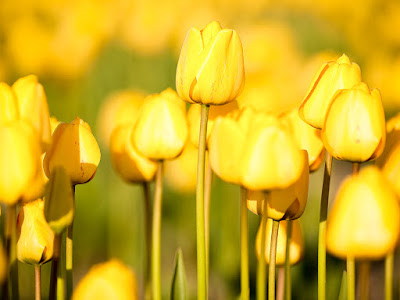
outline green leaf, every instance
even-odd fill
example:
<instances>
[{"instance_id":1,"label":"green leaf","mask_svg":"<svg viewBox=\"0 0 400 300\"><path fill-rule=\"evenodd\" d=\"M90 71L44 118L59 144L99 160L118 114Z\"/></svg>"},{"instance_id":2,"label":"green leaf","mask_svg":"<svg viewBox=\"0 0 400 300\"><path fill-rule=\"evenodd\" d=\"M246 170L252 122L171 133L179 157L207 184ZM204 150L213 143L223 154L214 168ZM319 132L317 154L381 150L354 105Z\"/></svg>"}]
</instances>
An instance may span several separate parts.
<instances>
[{"instance_id":1,"label":"green leaf","mask_svg":"<svg viewBox=\"0 0 400 300\"><path fill-rule=\"evenodd\" d=\"M187 300L186 283L185 267L184 266L182 250L178 248L175 259L175 268L172 280L171 293L171 300Z\"/></svg>"},{"instance_id":2,"label":"green leaf","mask_svg":"<svg viewBox=\"0 0 400 300\"><path fill-rule=\"evenodd\" d=\"M346 300L347 298L347 272L345 271L343 271L342 279L341 284L338 300Z\"/></svg>"}]
</instances>

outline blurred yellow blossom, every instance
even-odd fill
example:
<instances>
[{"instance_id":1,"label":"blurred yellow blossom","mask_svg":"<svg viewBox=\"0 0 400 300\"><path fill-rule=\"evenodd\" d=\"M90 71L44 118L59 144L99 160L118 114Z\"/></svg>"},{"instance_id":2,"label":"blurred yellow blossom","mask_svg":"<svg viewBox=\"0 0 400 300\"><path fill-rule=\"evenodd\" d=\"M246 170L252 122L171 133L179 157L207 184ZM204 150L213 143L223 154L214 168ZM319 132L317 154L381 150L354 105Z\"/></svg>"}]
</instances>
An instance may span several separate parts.
<instances>
[{"instance_id":1,"label":"blurred yellow blossom","mask_svg":"<svg viewBox=\"0 0 400 300\"><path fill-rule=\"evenodd\" d=\"M19 112L17 100L15 94L9 85L3 82L0 82L0 123L3 123L8 121L15 120L19 119Z\"/></svg>"}]
</instances>

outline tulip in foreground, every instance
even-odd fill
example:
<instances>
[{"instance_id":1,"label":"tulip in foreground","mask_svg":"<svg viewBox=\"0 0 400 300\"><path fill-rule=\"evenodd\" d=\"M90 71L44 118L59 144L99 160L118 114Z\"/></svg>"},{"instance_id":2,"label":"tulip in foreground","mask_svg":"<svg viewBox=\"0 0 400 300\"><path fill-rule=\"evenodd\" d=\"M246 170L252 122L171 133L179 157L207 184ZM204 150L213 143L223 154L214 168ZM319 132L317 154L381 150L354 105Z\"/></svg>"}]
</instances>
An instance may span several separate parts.
<instances>
[{"instance_id":1,"label":"tulip in foreground","mask_svg":"<svg viewBox=\"0 0 400 300\"><path fill-rule=\"evenodd\" d=\"M0 82L0 124L8 121L15 120L19 119L19 115L18 104L15 93L14 92L9 85L3 82Z\"/></svg>"}]
</instances>

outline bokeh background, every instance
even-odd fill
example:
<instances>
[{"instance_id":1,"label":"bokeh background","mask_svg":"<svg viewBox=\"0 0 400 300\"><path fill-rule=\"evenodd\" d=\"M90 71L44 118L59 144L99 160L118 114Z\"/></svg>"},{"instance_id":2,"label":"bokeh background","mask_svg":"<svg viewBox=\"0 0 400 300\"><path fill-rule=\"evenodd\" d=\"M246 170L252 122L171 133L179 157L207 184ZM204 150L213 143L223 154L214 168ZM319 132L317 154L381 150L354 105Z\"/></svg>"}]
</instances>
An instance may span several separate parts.
<instances>
[{"instance_id":1,"label":"bokeh background","mask_svg":"<svg viewBox=\"0 0 400 300\"><path fill-rule=\"evenodd\" d=\"M116 175L111 166L108 148L108 133L113 124L106 118L113 105L104 106L108 97L117 91L128 89L142 90L146 93L160 92L168 87L175 87L175 72L181 46L188 29L193 26L203 28L210 20L219 20L223 27L236 28L243 41L246 70L246 84L242 100L258 108L279 113L300 104L315 73L323 62L337 59L343 52L361 66L363 81L381 90L387 118L400 110L400 2L393 0L316 1L306 0L206 0L202 1L126 0L1 0L0 5L0 80L12 84L17 78L32 73L38 75L40 82L44 85L52 115L62 121L71 122L77 115L89 123L101 146L102 158L96 176L90 183L77 187L76 216L74 228L74 284L78 282L93 264L116 256L135 270L140 287L143 281L144 234L143 205L141 187L126 184ZM239 189L214 177L212 192L210 250L210 299L236 299L239 294ZM162 228L162 281L164 298L168 299L175 252L178 246L183 250L191 300L196 298L195 200L193 185L176 186L173 179L181 176L179 168L170 168L165 186ZM301 220L306 243L304 260L293 268L293 299L317 299L317 246L319 203L322 183L322 169L311 175L309 201ZM337 299L344 263L328 256L328 299ZM257 216L249 214L251 288L254 296L256 262L254 254L254 240L259 220ZM20 283L22 299L31 299L33 294L33 268L20 264ZM382 261L373 265L371 294L376 299L383 298L382 275ZM334 161L332 198L343 177L350 172L351 165ZM43 267L43 295L47 298L50 263ZM193 173L183 177L193 178Z\"/></svg>"}]
</instances>

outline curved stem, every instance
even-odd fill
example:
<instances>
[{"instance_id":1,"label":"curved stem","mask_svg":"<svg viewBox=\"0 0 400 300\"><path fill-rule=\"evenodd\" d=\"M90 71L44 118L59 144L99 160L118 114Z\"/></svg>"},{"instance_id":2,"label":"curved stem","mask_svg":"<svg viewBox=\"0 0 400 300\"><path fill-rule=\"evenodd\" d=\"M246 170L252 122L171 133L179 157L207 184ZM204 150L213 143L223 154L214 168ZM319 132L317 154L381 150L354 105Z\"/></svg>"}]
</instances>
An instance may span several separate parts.
<instances>
[{"instance_id":1,"label":"curved stem","mask_svg":"<svg viewBox=\"0 0 400 300\"><path fill-rule=\"evenodd\" d=\"M347 300L355 300L355 261L353 257L347 257Z\"/></svg>"},{"instance_id":2,"label":"curved stem","mask_svg":"<svg viewBox=\"0 0 400 300\"><path fill-rule=\"evenodd\" d=\"M285 287L284 290L285 300L290 300L291 298L291 278L290 251L290 247L292 236L292 227L293 225L291 220L290 220L288 221L287 222L287 237L286 241L285 258L285 278L284 283Z\"/></svg>"},{"instance_id":3,"label":"curved stem","mask_svg":"<svg viewBox=\"0 0 400 300\"><path fill-rule=\"evenodd\" d=\"M270 250L269 269L268 290L269 300L274 300L275 298L275 288L276 266L276 262L277 242L279 226L279 221L273 220L271 237Z\"/></svg>"},{"instance_id":4,"label":"curved stem","mask_svg":"<svg viewBox=\"0 0 400 300\"><path fill-rule=\"evenodd\" d=\"M155 181L154 207L153 211L152 240L152 254L151 258L152 274L152 299L157 300L161 300L161 228L162 206L162 183L163 163L161 160L158 164L158 168Z\"/></svg>"},{"instance_id":5,"label":"curved stem","mask_svg":"<svg viewBox=\"0 0 400 300\"><path fill-rule=\"evenodd\" d=\"M387 255L385 259L385 300L392 300L393 298L393 279L394 259L394 251L393 251Z\"/></svg>"},{"instance_id":6,"label":"curved stem","mask_svg":"<svg viewBox=\"0 0 400 300\"><path fill-rule=\"evenodd\" d=\"M41 300L41 266L39 265L35 265L35 300Z\"/></svg>"},{"instance_id":7,"label":"curved stem","mask_svg":"<svg viewBox=\"0 0 400 300\"><path fill-rule=\"evenodd\" d=\"M326 300L326 225L328 204L330 183L332 162L332 157L329 152L325 150L325 167L324 172L323 185L321 197L320 214L319 227L318 250L318 300Z\"/></svg>"},{"instance_id":8,"label":"curved stem","mask_svg":"<svg viewBox=\"0 0 400 300\"><path fill-rule=\"evenodd\" d=\"M360 282L360 300L368 300L369 298L369 286L370 266L370 262L368 261L361 261L359 266L360 278L359 276Z\"/></svg>"},{"instance_id":9,"label":"curved stem","mask_svg":"<svg viewBox=\"0 0 400 300\"><path fill-rule=\"evenodd\" d=\"M152 224L151 215L151 205L149 185L147 182L143 182L144 209L145 243L146 248L144 252L145 252L146 258L144 275L145 281L145 299L150 299L151 297L151 256L150 254L152 250L151 243Z\"/></svg>"},{"instance_id":10,"label":"curved stem","mask_svg":"<svg viewBox=\"0 0 400 300\"><path fill-rule=\"evenodd\" d=\"M248 228L247 195L247 191L245 187L241 187L241 193L240 226L241 260L241 300L249 300L250 293L249 286L249 272L248 249Z\"/></svg>"},{"instance_id":11,"label":"curved stem","mask_svg":"<svg viewBox=\"0 0 400 300\"><path fill-rule=\"evenodd\" d=\"M200 123L199 144L198 155L197 174L196 197L196 220L197 242L197 264L198 286L198 300L205 300L207 297L207 291L208 287L206 271L206 258L205 225L204 198L204 184L205 162L205 154L207 130L207 125L209 106L202 104L201 107L201 116Z\"/></svg>"},{"instance_id":12,"label":"curved stem","mask_svg":"<svg viewBox=\"0 0 400 300\"><path fill-rule=\"evenodd\" d=\"M267 213L267 209L266 200L268 197L268 192L265 192L264 195L263 208L263 212L261 218L261 239L260 256L258 260L257 273L256 290L256 294L257 300L265 300L266 296L266 270L265 253L266 235Z\"/></svg>"},{"instance_id":13,"label":"curved stem","mask_svg":"<svg viewBox=\"0 0 400 300\"><path fill-rule=\"evenodd\" d=\"M212 182L213 172L211 168L210 161L208 161L206 169L205 178L204 194L205 216L205 229L206 257L206 282L208 282L209 272L209 242L210 236L209 232L210 222L210 216L211 194L211 188Z\"/></svg>"}]
</instances>

